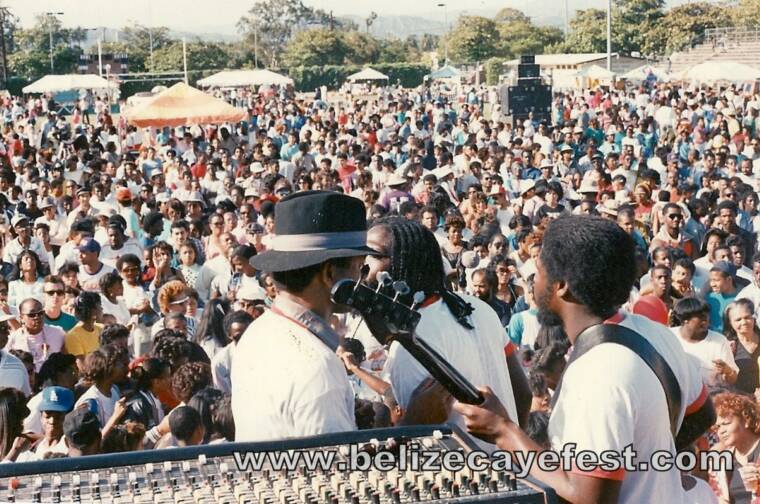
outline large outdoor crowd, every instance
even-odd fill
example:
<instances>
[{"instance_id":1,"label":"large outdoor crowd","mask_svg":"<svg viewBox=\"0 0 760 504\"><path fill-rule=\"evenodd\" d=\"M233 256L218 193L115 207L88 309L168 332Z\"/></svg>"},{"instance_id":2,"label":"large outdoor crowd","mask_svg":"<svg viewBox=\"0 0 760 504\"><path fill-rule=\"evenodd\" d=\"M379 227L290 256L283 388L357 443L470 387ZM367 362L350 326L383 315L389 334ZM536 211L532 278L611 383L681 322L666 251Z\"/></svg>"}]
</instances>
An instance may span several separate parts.
<instances>
[{"instance_id":1,"label":"large outdoor crowd","mask_svg":"<svg viewBox=\"0 0 760 504\"><path fill-rule=\"evenodd\" d=\"M85 99L72 115L57 114L60 106L49 96L5 97L1 103L0 236L0 460L13 462L234 441L231 363L243 332L276 300L279 290L270 272L254 269L249 260L272 245L277 201L295 192L322 190L342 192L363 202L368 224L391 215L418 222L436 236L450 289L480 298L496 311L510 346L517 348L533 395L527 432L546 447L551 397L563 371L570 344L564 334L539 325L532 287L546 225L568 214L599 215L617 223L637 244L638 280L623 311L642 314L671 328L673 338L698 362L719 418L703 445L732 449L739 464L751 466L760 456L760 412L754 396L760 391L760 242L760 97L735 86L713 87L649 82L624 89L585 89L555 93L551 116L505 121L493 89L439 85L408 89L387 86L359 99L299 98L290 94L238 92L226 98L249 111L248 120L235 124L139 130L111 112L104 98ZM343 341L338 351L364 414L357 414L358 429L399 424L409 406L393 394L397 386L383 368L388 352L352 316L335 315L328 322ZM698 474L704 493L690 502L751 502L750 482L760 478L757 471Z\"/></svg>"}]
</instances>

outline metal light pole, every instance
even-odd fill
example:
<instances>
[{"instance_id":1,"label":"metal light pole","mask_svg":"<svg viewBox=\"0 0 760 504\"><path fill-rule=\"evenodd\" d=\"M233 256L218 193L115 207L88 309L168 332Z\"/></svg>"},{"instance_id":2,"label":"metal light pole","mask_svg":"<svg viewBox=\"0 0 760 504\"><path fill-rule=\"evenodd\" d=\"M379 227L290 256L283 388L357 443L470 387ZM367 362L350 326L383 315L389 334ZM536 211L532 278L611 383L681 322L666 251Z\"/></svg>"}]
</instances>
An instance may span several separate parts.
<instances>
[{"instance_id":1,"label":"metal light pole","mask_svg":"<svg viewBox=\"0 0 760 504\"><path fill-rule=\"evenodd\" d=\"M44 14L48 17L49 39L49 49L50 65L51 73L55 72L54 71L53 46L53 20L56 16L65 14L62 12L47 12Z\"/></svg>"},{"instance_id":2,"label":"metal light pole","mask_svg":"<svg viewBox=\"0 0 760 504\"><path fill-rule=\"evenodd\" d=\"M445 65L448 65L448 39L447 37L449 30L447 12L447 4L443 3L440 3L436 6L444 8L445 24L444 41L445 61Z\"/></svg>"},{"instance_id":3,"label":"metal light pole","mask_svg":"<svg viewBox=\"0 0 760 504\"><path fill-rule=\"evenodd\" d=\"M611 72L611 35L612 13L612 0L608 0L607 5L607 70Z\"/></svg>"}]
</instances>

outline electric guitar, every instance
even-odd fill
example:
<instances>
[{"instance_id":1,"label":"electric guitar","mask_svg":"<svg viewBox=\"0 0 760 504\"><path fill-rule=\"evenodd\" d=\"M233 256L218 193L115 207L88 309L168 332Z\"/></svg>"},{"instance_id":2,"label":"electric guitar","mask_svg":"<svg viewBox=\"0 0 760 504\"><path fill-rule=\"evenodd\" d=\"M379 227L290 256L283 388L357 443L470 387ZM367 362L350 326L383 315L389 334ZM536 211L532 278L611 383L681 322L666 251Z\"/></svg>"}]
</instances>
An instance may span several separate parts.
<instances>
[{"instance_id":1,"label":"electric guitar","mask_svg":"<svg viewBox=\"0 0 760 504\"><path fill-rule=\"evenodd\" d=\"M348 279L338 281L332 288L331 295L333 302L351 307L360 313L373 335L384 345L396 340L404 348L440 383L459 401L468 404L481 404L483 400L482 394L435 350L423 340L415 336L415 330L421 316L415 309L424 299L424 294L420 292L414 294L414 304L408 306L399 301L399 297L408 295L409 288L404 281L393 282L388 273L382 272L377 276L380 284L376 290L362 283ZM392 287L397 294L392 298L381 292L384 287Z\"/></svg>"}]
</instances>

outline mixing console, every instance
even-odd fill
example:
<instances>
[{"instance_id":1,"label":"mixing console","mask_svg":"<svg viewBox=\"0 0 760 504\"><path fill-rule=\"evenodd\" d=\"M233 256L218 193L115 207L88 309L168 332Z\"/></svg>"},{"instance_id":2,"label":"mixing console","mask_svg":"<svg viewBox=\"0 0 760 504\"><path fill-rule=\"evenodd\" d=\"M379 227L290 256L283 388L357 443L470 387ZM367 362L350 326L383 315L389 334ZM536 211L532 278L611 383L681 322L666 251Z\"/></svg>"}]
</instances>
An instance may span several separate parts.
<instances>
[{"instance_id":1,"label":"mixing console","mask_svg":"<svg viewBox=\"0 0 760 504\"><path fill-rule=\"evenodd\" d=\"M490 469L475 471L465 469L456 472L394 469L389 471L339 471L337 463L329 470L308 468L302 463L297 470L289 471L273 467L271 458L258 470L237 466L246 453L334 450L336 462L347 462L351 445L370 453L386 450L398 452L399 443L417 443L422 448L443 453L454 450L466 452L471 449L465 437L448 426L419 426L333 434L274 442L214 444L197 447L167 449L0 465L0 502L161 503L192 503L345 504L397 504L415 502L556 503L554 491L531 480L518 480L512 473Z\"/></svg>"}]
</instances>

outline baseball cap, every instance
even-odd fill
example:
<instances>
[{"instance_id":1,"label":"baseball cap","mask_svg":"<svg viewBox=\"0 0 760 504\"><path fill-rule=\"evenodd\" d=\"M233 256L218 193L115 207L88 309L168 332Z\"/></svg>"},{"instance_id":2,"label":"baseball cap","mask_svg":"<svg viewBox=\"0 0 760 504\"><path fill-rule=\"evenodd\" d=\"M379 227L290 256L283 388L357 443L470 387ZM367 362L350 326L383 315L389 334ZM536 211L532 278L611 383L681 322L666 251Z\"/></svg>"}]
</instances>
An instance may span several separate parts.
<instances>
[{"instance_id":1,"label":"baseball cap","mask_svg":"<svg viewBox=\"0 0 760 504\"><path fill-rule=\"evenodd\" d=\"M129 188L124 187L120 188L116 191L116 197L117 201L131 201L132 199L132 194Z\"/></svg>"},{"instance_id":2,"label":"baseball cap","mask_svg":"<svg viewBox=\"0 0 760 504\"><path fill-rule=\"evenodd\" d=\"M84 195L87 194L91 194L91 190L86 187L80 187L76 192L76 196Z\"/></svg>"},{"instance_id":3,"label":"baseball cap","mask_svg":"<svg viewBox=\"0 0 760 504\"><path fill-rule=\"evenodd\" d=\"M97 241L92 238L86 238L80 242L78 249L81 252L87 252L100 253L101 248Z\"/></svg>"},{"instance_id":4,"label":"baseball cap","mask_svg":"<svg viewBox=\"0 0 760 504\"><path fill-rule=\"evenodd\" d=\"M20 214L15 214L11 220L11 224L13 228L16 228L19 224L23 222L27 222L28 225L29 223L29 219L26 215Z\"/></svg>"},{"instance_id":5,"label":"baseball cap","mask_svg":"<svg viewBox=\"0 0 760 504\"><path fill-rule=\"evenodd\" d=\"M252 301L259 301L264 302L266 298L266 293L262 289L250 284L245 284L240 290L237 295L237 298L241 300Z\"/></svg>"},{"instance_id":6,"label":"baseball cap","mask_svg":"<svg viewBox=\"0 0 760 504\"><path fill-rule=\"evenodd\" d=\"M72 391L64 387L56 386L51 386L43 389L42 392L42 400L39 407L39 411L51 411L68 413L73 408L74 402L74 396Z\"/></svg>"},{"instance_id":7,"label":"baseball cap","mask_svg":"<svg viewBox=\"0 0 760 504\"><path fill-rule=\"evenodd\" d=\"M728 275L735 278L737 272L736 267L732 264L726 261L719 261L714 263L710 271L720 272L724 274Z\"/></svg>"},{"instance_id":8,"label":"baseball cap","mask_svg":"<svg viewBox=\"0 0 760 504\"><path fill-rule=\"evenodd\" d=\"M38 206L40 210L45 210L43 209L54 207L55 203L52 198L48 197L44 198L43 198L38 202Z\"/></svg>"},{"instance_id":9,"label":"baseball cap","mask_svg":"<svg viewBox=\"0 0 760 504\"><path fill-rule=\"evenodd\" d=\"M66 415L63 425L64 433L67 439L77 446L87 446L91 444L100 437L100 423L97 415L88 408L81 407L75 409Z\"/></svg>"}]
</instances>

